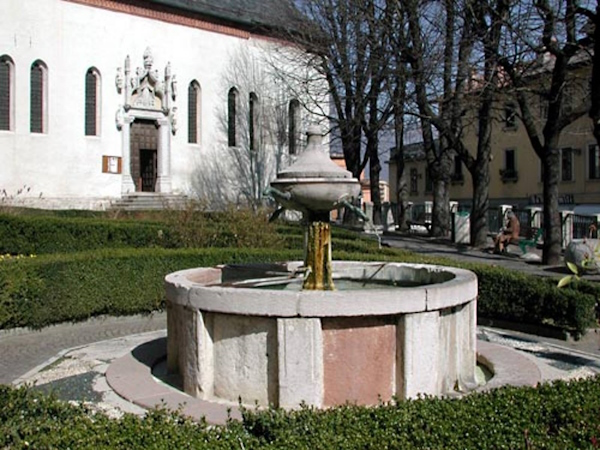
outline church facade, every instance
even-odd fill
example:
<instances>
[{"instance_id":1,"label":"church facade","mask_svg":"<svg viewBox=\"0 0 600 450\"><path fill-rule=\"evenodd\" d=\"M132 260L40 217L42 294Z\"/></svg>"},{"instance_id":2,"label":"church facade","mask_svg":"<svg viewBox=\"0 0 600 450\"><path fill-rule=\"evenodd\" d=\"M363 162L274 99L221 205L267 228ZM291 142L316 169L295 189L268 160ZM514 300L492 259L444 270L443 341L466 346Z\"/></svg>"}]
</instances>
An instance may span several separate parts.
<instances>
[{"instance_id":1,"label":"church facade","mask_svg":"<svg viewBox=\"0 0 600 450\"><path fill-rule=\"evenodd\" d=\"M195 179L203 167L209 169L227 152L240 147L242 129L250 132L250 150L256 152L259 103L262 99L254 91L236 86L231 76L231 55L250 55L257 60L279 43L271 32L289 11L275 0L271 8L263 1L159 0L4 0L0 4L0 193L5 203L46 208L105 209L119 199L133 194L166 195L195 195ZM297 136L301 126L299 100L279 93L287 121L286 151L295 151ZM266 137L261 143L263 147L276 145Z\"/></svg>"}]
</instances>

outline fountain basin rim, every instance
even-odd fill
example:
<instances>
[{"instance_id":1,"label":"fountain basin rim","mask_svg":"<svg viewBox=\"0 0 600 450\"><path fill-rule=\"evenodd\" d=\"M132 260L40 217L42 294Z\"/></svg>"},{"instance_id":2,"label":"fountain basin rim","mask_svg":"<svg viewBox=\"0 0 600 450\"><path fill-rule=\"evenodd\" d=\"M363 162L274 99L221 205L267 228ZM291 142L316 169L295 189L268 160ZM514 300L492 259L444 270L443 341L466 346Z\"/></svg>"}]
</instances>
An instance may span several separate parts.
<instances>
[{"instance_id":1,"label":"fountain basin rim","mask_svg":"<svg viewBox=\"0 0 600 450\"><path fill-rule=\"evenodd\" d=\"M354 291L288 291L216 286L221 282L222 266L189 269L169 274L165 279L168 302L190 308L219 313L279 317L330 317L377 316L403 314L440 310L464 304L477 298L477 278L471 271L443 266L397 263L369 263L345 261L334 261L333 265L334 273L346 270L373 269L383 265L388 272L424 269L453 275L453 278L442 282L416 287L390 287L390 289L365 289ZM286 263L291 271L301 266L301 261Z\"/></svg>"}]
</instances>

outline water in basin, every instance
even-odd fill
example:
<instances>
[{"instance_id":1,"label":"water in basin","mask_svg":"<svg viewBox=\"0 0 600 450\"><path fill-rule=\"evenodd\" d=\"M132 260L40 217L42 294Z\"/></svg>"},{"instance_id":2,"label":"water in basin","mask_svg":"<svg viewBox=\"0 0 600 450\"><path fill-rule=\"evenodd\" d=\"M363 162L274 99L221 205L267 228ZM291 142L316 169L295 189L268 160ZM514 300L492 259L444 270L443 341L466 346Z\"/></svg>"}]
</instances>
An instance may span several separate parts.
<instances>
[{"instance_id":1,"label":"water in basin","mask_svg":"<svg viewBox=\"0 0 600 450\"><path fill-rule=\"evenodd\" d=\"M334 278L336 290L345 291L367 289L381 289L418 287L434 283L410 280L360 280L345 278ZM282 278L270 277L262 279L248 280L242 282L226 283L217 286L223 287L250 288L276 290L297 291L301 291L303 279L299 278L290 279L289 277Z\"/></svg>"}]
</instances>

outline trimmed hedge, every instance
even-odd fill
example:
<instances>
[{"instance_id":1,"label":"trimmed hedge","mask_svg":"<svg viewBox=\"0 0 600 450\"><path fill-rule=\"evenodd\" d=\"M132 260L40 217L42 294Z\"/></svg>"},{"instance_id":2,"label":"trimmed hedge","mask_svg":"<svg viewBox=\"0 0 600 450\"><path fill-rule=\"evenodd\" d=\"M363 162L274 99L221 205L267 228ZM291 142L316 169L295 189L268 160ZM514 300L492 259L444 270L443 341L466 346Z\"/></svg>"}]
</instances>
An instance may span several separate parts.
<instances>
[{"instance_id":1,"label":"trimmed hedge","mask_svg":"<svg viewBox=\"0 0 600 450\"><path fill-rule=\"evenodd\" d=\"M520 272L494 267L469 265L465 267L475 272L479 281L478 316L493 319L501 319L515 322L554 326L571 332L576 339L583 334L587 328L597 326L596 306L600 297L600 286L585 282L579 282L565 288L557 288L557 279L528 275Z\"/></svg>"},{"instance_id":2,"label":"trimmed hedge","mask_svg":"<svg viewBox=\"0 0 600 450\"><path fill-rule=\"evenodd\" d=\"M180 250L155 248L151 249L109 249L71 254L46 255L35 258L16 259L0 262L0 329L23 326L37 328L64 321L76 321L103 314L122 315L149 312L163 307L164 297L163 279L167 273L188 268L230 263L269 262L303 258L301 250L243 249L186 249ZM589 283L578 283L569 288L557 289L555 280L535 277L497 267L464 264L460 266L474 271L479 280L478 314L483 317L502 319L533 324L552 325L579 335L596 322L595 306L600 293L600 286ZM395 261L418 263L437 263L457 266L456 262L431 258L392 249L379 249L371 243L358 240L348 247L364 246L364 251L358 252L336 251L336 260Z\"/></svg>"},{"instance_id":3,"label":"trimmed hedge","mask_svg":"<svg viewBox=\"0 0 600 450\"><path fill-rule=\"evenodd\" d=\"M143 418L127 415L117 420L108 419L103 413L92 413L83 406L73 406L27 389L0 386L0 448L156 449L179 448L210 449L274 449L283 450L314 449L331 450L376 449L518 449L542 448L551 449L597 448L600 437L600 378L591 378L572 382L556 382L533 388L504 387L487 393L473 394L461 399L427 398L380 405L376 407L343 406L320 410L305 408L289 412L277 409L243 412L243 422L231 421L225 426L210 427L205 423L196 424L174 413L162 410L151 411Z\"/></svg>"},{"instance_id":4,"label":"trimmed hedge","mask_svg":"<svg viewBox=\"0 0 600 450\"><path fill-rule=\"evenodd\" d=\"M166 249L114 249L72 254L47 255L31 259L15 259L0 263L0 328L23 327L39 328L55 323L84 320L90 317L104 314L121 315L151 312L162 308L164 304L164 278L167 273L194 267L211 266L224 263L262 262L301 258L300 252L249 249L245 250L235 249L170 250Z\"/></svg>"},{"instance_id":5,"label":"trimmed hedge","mask_svg":"<svg viewBox=\"0 0 600 450\"><path fill-rule=\"evenodd\" d=\"M106 248L123 248L127 247L140 248L152 247L173 248L234 247L238 248L253 247L268 247L277 248L283 246L282 238L275 233L275 227L267 223L267 218L242 211L233 212L229 219L219 222L200 211L170 211L163 221L141 221L98 219L94 218L15 215L0 214L0 254L25 255L36 254L71 253Z\"/></svg>"},{"instance_id":6,"label":"trimmed hedge","mask_svg":"<svg viewBox=\"0 0 600 450\"><path fill-rule=\"evenodd\" d=\"M39 327L65 320L82 320L97 314L128 314L151 311L163 306L162 280L165 274L182 268L231 262L259 262L288 259L292 254L299 260L304 239L302 226L294 225L268 225L265 216L240 211L207 214L191 209L170 212L159 221L125 221L90 218L70 218L47 216L19 216L0 214L0 254L49 254L32 261L0 261L0 328L23 326ZM478 315L482 317L539 325L549 325L572 332L576 337L596 323L596 307L600 294L600 286L594 283L577 282L564 289L556 289L556 279L536 277L498 267L461 263L445 258L434 258L390 248L379 249L375 240L366 239L354 231L334 227L332 231L335 259L395 261L451 265L475 271L479 281ZM220 249L215 252L197 250L192 252L159 249L174 247L214 247Z\"/></svg>"},{"instance_id":7,"label":"trimmed hedge","mask_svg":"<svg viewBox=\"0 0 600 450\"><path fill-rule=\"evenodd\" d=\"M170 234L164 230L164 225L146 222L134 222L101 220L86 218L64 218L56 217L20 216L0 214L0 254L42 254L76 252L103 248L130 247L174 247L175 244Z\"/></svg>"}]
</instances>

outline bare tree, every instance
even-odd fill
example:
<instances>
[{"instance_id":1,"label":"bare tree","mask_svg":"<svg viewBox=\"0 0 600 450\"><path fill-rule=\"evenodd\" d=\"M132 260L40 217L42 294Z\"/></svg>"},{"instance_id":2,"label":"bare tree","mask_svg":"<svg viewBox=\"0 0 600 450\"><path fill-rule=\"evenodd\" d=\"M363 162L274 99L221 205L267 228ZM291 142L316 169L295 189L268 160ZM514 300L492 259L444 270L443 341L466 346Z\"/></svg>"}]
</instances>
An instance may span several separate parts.
<instances>
[{"instance_id":1,"label":"bare tree","mask_svg":"<svg viewBox=\"0 0 600 450\"><path fill-rule=\"evenodd\" d=\"M217 115L223 139L213 148L206 150L213 154L204 160L197 168L194 186L200 197L206 199L211 208L220 208L229 203L257 208L265 204L266 200L263 193L271 180L275 177L278 170L289 163L289 143L299 135L290 136L289 120L300 120L300 110L295 117L290 112L294 96L280 83L270 75L267 64L263 60L259 53L240 48L231 54L229 62L222 76L221 91L228 96L217 109ZM299 130L301 124L297 123L294 129ZM299 101L295 107L301 107Z\"/></svg>"},{"instance_id":2,"label":"bare tree","mask_svg":"<svg viewBox=\"0 0 600 450\"><path fill-rule=\"evenodd\" d=\"M390 10L385 0L315 0L310 2L297 2L304 19L303 23L294 25L294 32L284 36L285 40L291 42L306 50L304 58L292 57L285 47L274 59L273 67L278 67L282 78L303 89L302 94L315 100L307 107L313 112L318 111L331 125L331 136L339 138L347 169L358 179L368 163L375 222L381 223L381 197L379 191L379 176L381 169L379 158L379 134L389 119L392 107L391 97L384 94L388 74L389 37L392 32ZM329 99L331 110L322 108L323 98Z\"/></svg>"},{"instance_id":3,"label":"bare tree","mask_svg":"<svg viewBox=\"0 0 600 450\"><path fill-rule=\"evenodd\" d=\"M488 229L487 216L489 205L489 191L490 173L489 164L492 152L491 143L491 137L494 118L494 105L497 99L498 81L498 64L497 57L505 21L509 6L508 0L472 1L469 10L473 14L467 18L472 24L476 38L479 52L483 57L481 64L481 86L475 86L471 95L472 109L477 111L477 121L478 137L476 154L474 155L461 146L457 146L460 155L471 175L473 190L471 218L471 244L478 247L486 245Z\"/></svg>"},{"instance_id":4,"label":"bare tree","mask_svg":"<svg viewBox=\"0 0 600 450\"><path fill-rule=\"evenodd\" d=\"M592 119L593 133L598 144L600 147L600 2L596 1L595 10L593 6L587 7L578 7L576 12L580 15L587 21L584 31L585 37L582 38L583 44L592 50L592 64L590 102L590 109L588 115Z\"/></svg>"},{"instance_id":5,"label":"bare tree","mask_svg":"<svg viewBox=\"0 0 600 450\"><path fill-rule=\"evenodd\" d=\"M411 78L414 85L427 162L433 183L433 198L432 233L435 237L448 235L450 225L449 190L452 169L456 152L465 151L461 138L464 125L465 94L468 86L469 69L474 43L472 23L467 20L468 2L457 2L446 0L440 5L420 2L416 0L408 0L402 4L405 9L410 41L410 46L406 54L411 67ZM439 144L434 138L434 126L439 134ZM421 19L427 16L427 22ZM436 68L441 67L441 72Z\"/></svg>"},{"instance_id":6,"label":"bare tree","mask_svg":"<svg viewBox=\"0 0 600 450\"><path fill-rule=\"evenodd\" d=\"M395 196L398 202L397 208L394 212L394 217L399 229L407 229L407 201L408 193L405 173L404 135L405 129L406 105L408 101L408 91L407 87L408 77L408 70L406 61L403 55L407 47L408 38L404 26L406 22L403 8L399 7L398 3L391 1L390 6L391 27L394 31L390 37L390 58L391 68L387 85L389 94L391 98L391 105L392 125L394 137L394 145L390 156L396 165L396 178L395 182L396 188Z\"/></svg>"},{"instance_id":7,"label":"bare tree","mask_svg":"<svg viewBox=\"0 0 600 450\"><path fill-rule=\"evenodd\" d=\"M575 62L587 59L587 53L581 50L585 39L578 34L577 0L562 0L551 3L547 0L539 0L532 4L524 5L521 10L512 7L507 22L511 26L506 45L501 49L502 54L499 60L510 81L514 96L519 106L520 116L532 146L542 163L543 175L544 233L543 264L558 264L561 252L561 226L558 203L560 171L560 158L559 139L565 127L590 111L590 98L587 92L587 77L578 80ZM538 116L534 111L539 111L539 103L547 104L546 114ZM578 90L580 95L574 95L572 88Z\"/></svg>"}]
</instances>

